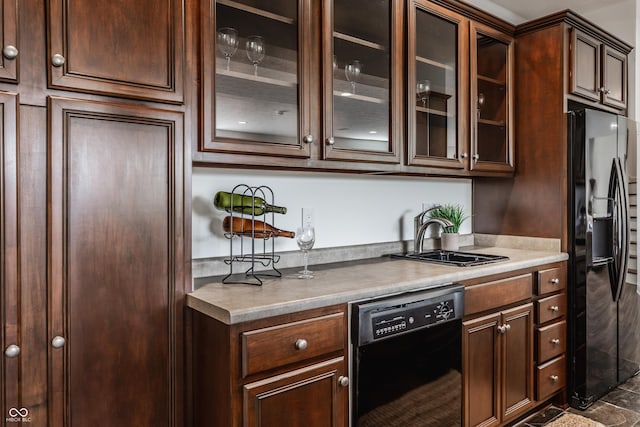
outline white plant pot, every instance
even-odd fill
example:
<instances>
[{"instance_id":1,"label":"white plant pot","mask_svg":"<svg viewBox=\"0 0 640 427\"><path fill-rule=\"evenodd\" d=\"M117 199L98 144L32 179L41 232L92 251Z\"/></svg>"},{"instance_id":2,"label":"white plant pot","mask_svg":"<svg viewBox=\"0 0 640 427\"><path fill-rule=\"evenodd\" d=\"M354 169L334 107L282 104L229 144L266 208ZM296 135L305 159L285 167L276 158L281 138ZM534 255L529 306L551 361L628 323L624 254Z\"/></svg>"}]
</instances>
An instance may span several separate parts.
<instances>
[{"instance_id":1,"label":"white plant pot","mask_svg":"<svg viewBox=\"0 0 640 427\"><path fill-rule=\"evenodd\" d=\"M457 251L459 248L459 233L446 233L442 232L441 235L441 249L446 250L453 251Z\"/></svg>"}]
</instances>

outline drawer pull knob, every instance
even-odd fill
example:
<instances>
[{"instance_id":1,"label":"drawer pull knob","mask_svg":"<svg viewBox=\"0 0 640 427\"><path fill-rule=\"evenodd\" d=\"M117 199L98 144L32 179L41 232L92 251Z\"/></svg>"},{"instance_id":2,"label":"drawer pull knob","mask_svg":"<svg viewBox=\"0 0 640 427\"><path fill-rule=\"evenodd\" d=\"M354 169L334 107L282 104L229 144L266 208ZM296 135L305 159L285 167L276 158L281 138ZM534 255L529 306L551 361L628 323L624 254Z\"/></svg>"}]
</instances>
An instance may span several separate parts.
<instances>
[{"instance_id":1,"label":"drawer pull knob","mask_svg":"<svg viewBox=\"0 0 640 427\"><path fill-rule=\"evenodd\" d=\"M303 339L297 339L295 343L295 348L298 350L304 350L308 347L308 343L307 340Z\"/></svg>"},{"instance_id":2,"label":"drawer pull knob","mask_svg":"<svg viewBox=\"0 0 640 427\"><path fill-rule=\"evenodd\" d=\"M20 353L20 347L14 344L10 344L5 350L5 356L8 358L13 358L17 357Z\"/></svg>"},{"instance_id":3,"label":"drawer pull knob","mask_svg":"<svg viewBox=\"0 0 640 427\"><path fill-rule=\"evenodd\" d=\"M304 135L303 142L309 144L313 142L314 140L314 139L313 135L309 134L305 136Z\"/></svg>"},{"instance_id":4,"label":"drawer pull knob","mask_svg":"<svg viewBox=\"0 0 640 427\"><path fill-rule=\"evenodd\" d=\"M338 379L338 383L341 387L345 387L349 386L349 378L346 376L340 376Z\"/></svg>"},{"instance_id":5,"label":"drawer pull knob","mask_svg":"<svg viewBox=\"0 0 640 427\"><path fill-rule=\"evenodd\" d=\"M59 54L54 54L51 59L51 62L54 67L61 67L65 62L65 57Z\"/></svg>"},{"instance_id":6,"label":"drawer pull knob","mask_svg":"<svg viewBox=\"0 0 640 427\"><path fill-rule=\"evenodd\" d=\"M560 282L561 281L557 278L554 278L550 280L550 283L554 285L558 285Z\"/></svg>"},{"instance_id":7,"label":"drawer pull knob","mask_svg":"<svg viewBox=\"0 0 640 427\"><path fill-rule=\"evenodd\" d=\"M509 331L511 327L510 326L509 324L503 324L505 325L498 326L497 328L499 332L499 333L504 334L508 331Z\"/></svg>"},{"instance_id":8,"label":"drawer pull knob","mask_svg":"<svg viewBox=\"0 0 640 427\"><path fill-rule=\"evenodd\" d=\"M66 341L65 340L62 336L56 336L52 339L51 343L54 348L62 348L65 344Z\"/></svg>"},{"instance_id":9,"label":"drawer pull knob","mask_svg":"<svg viewBox=\"0 0 640 427\"><path fill-rule=\"evenodd\" d=\"M557 382L559 379L560 378L556 375L551 375L550 378L553 383Z\"/></svg>"},{"instance_id":10,"label":"drawer pull knob","mask_svg":"<svg viewBox=\"0 0 640 427\"><path fill-rule=\"evenodd\" d=\"M560 339L556 338L555 338L551 340L551 343L555 345L559 345L560 343Z\"/></svg>"},{"instance_id":11,"label":"drawer pull knob","mask_svg":"<svg viewBox=\"0 0 640 427\"><path fill-rule=\"evenodd\" d=\"M18 50L15 46L11 45L8 45L4 47L2 51L3 55L6 59L15 59L18 55Z\"/></svg>"},{"instance_id":12,"label":"drawer pull knob","mask_svg":"<svg viewBox=\"0 0 640 427\"><path fill-rule=\"evenodd\" d=\"M554 305L549 307L549 310L553 312L557 312L559 311L559 307L556 305Z\"/></svg>"}]
</instances>

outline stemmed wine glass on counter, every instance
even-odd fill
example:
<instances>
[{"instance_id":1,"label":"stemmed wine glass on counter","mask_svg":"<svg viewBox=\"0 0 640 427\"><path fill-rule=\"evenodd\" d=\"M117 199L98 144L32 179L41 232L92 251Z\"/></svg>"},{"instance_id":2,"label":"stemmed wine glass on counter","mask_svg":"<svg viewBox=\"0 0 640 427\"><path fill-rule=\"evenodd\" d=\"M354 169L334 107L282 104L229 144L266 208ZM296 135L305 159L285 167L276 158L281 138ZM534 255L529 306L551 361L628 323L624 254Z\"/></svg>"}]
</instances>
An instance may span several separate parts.
<instances>
[{"instance_id":1,"label":"stemmed wine glass on counter","mask_svg":"<svg viewBox=\"0 0 640 427\"><path fill-rule=\"evenodd\" d=\"M313 212L311 208L302 208L302 222L296 233L296 241L304 256L304 269L299 272L298 279L310 279L314 277L313 272L308 269L308 260L309 252L314 245L316 236L315 235L315 229L313 225Z\"/></svg>"}]
</instances>

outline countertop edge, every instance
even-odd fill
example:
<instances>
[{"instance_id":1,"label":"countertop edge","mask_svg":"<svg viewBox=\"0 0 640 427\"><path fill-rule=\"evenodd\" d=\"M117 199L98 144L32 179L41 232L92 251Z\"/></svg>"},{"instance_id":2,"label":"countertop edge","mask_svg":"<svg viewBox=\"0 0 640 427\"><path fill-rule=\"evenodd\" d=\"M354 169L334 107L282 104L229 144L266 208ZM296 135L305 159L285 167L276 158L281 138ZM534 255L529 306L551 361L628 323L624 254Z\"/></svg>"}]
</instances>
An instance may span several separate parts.
<instances>
[{"instance_id":1,"label":"countertop edge","mask_svg":"<svg viewBox=\"0 0 640 427\"><path fill-rule=\"evenodd\" d=\"M237 309L227 308L205 296L203 291L196 291L186 295L186 305L190 308L224 323L230 325L286 314L374 297L391 293L404 292L435 284L469 280L563 261L568 260L568 254L560 252L550 254L546 252L531 259L511 261L507 264L498 263L486 265L479 268L471 268L449 267L452 271L428 277L421 277L417 279L397 282L390 280L388 284L378 286L325 294L302 299L291 298L291 300L268 304L258 304Z\"/></svg>"}]
</instances>

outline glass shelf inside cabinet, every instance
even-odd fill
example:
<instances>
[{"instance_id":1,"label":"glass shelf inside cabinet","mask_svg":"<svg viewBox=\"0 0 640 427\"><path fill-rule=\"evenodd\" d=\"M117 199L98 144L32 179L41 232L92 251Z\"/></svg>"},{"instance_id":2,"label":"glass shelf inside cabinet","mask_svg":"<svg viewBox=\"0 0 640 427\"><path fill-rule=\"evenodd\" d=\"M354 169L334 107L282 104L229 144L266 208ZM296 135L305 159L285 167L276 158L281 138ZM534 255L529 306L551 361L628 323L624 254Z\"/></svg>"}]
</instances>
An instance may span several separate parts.
<instances>
[{"instance_id":1,"label":"glass shelf inside cabinet","mask_svg":"<svg viewBox=\"0 0 640 427\"><path fill-rule=\"evenodd\" d=\"M506 163L508 154L506 121L508 117L507 92L507 59L508 47L505 43L477 32L476 40L477 46L477 92L476 96L477 120L477 149L480 159L487 162Z\"/></svg>"},{"instance_id":2,"label":"glass shelf inside cabinet","mask_svg":"<svg viewBox=\"0 0 640 427\"><path fill-rule=\"evenodd\" d=\"M334 0L334 27L332 32L333 46L333 130L334 148L381 152L390 152L389 130L390 104L390 32L391 24L390 1Z\"/></svg>"},{"instance_id":3,"label":"glass shelf inside cabinet","mask_svg":"<svg viewBox=\"0 0 640 427\"><path fill-rule=\"evenodd\" d=\"M283 0L266 2L255 0L217 0L216 5L215 116L216 136L244 140L290 144L298 145L298 46L297 1Z\"/></svg>"},{"instance_id":4,"label":"glass shelf inside cabinet","mask_svg":"<svg viewBox=\"0 0 640 427\"><path fill-rule=\"evenodd\" d=\"M415 127L414 131L415 155L425 158L457 159L457 138L458 66L457 25L437 15L418 8L415 15L415 52L412 52L415 69L415 80L411 83L413 87L410 93L415 97Z\"/></svg>"}]
</instances>

